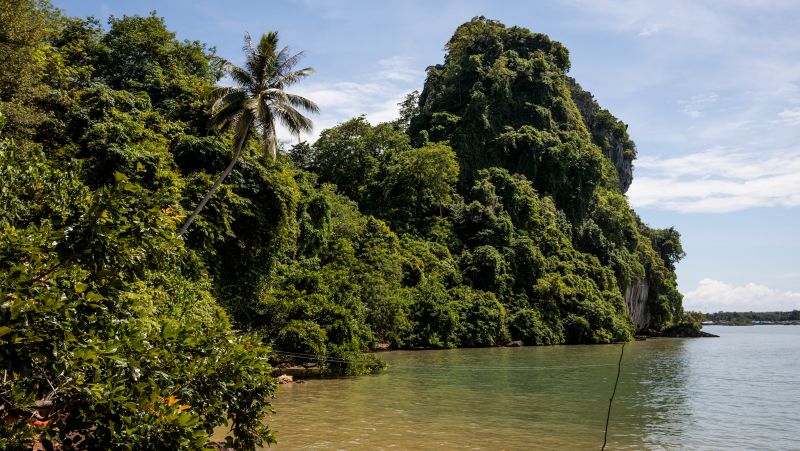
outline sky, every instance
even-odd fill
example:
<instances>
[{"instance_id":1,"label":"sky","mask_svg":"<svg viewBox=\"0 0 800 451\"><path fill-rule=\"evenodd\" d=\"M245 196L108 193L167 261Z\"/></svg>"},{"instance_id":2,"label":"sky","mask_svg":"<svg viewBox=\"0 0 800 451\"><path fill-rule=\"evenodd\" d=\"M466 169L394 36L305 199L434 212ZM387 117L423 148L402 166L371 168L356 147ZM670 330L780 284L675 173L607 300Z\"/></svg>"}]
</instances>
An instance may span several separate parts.
<instances>
[{"instance_id":1,"label":"sky","mask_svg":"<svg viewBox=\"0 0 800 451\"><path fill-rule=\"evenodd\" d=\"M686 258L677 266L678 280L686 309L712 312L721 310L756 311L800 309L800 27L800 2L775 0L667 1L556 0L552 1L413 0L393 1L349 0L193 1L53 0L67 14L100 18L157 12L180 39L199 40L215 47L218 54L236 64L241 63L244 32L257 36L266 31L278 31L282 43L306 55L298 67L314 66L316 73L296 86L295 92L316 101L321 108L311 140L323 129L364 113L373 124L397 117L397 104L409 92L423 87L426 67L443 62L444 46L458 25L480 15L549 35L569 48L572 66L569 74L594 95L601 105L629 125L629 132L638 149L633 184L626 195L642 220L654 227L674 226L681 232Z\"/></svg>"}]
</instances>

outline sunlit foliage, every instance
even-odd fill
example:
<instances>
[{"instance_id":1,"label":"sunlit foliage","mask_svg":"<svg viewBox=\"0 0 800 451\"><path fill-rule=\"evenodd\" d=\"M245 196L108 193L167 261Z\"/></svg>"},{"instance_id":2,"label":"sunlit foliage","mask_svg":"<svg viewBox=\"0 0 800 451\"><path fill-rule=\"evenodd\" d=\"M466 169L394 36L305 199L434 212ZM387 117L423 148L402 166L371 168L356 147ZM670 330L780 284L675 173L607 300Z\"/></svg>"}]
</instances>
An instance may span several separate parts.
<instances>
[{"instance_id":1,"label":"sunlit foliage","mask_svg":"<svg viewBox=\"0 0 800 451\"><path fill-rule=\"evenodd\" d=\"M0 343L0 448L25 449L34 444L96 449L160 449L203 448L215 426L230 425L237 449L250 449L275 439L263 421L274 389L273 366L304 366L328 374L364 374L381 369L382 362L367 352L377 348L441 348L503 345L514 339L531 345L628 341L635 331L622 297L630 285L648 282L649 329L661 331L686 325L673 267L685 255L675 229L652 230L640 221L619 189L617 171L601 149L605 138L629 139L613 116L600 114L591 135L570 94L567 49L545 36L478 17L460 27L448 44L444 64L430 67L423 92L406 98L397 122L373 125L360 116L321 132L318 141L277 150L273 132L259 126L213 133L207 127L214 111L207 99L222 73L223 63L205 43L177 40L158 15L112 17L105 27L95 20L64 17L42 2L19 0L1 5L0 50L8 63L0 69ZM230 170L186 234L175 233L228 165Z\"/></svg>"}]
</instances>

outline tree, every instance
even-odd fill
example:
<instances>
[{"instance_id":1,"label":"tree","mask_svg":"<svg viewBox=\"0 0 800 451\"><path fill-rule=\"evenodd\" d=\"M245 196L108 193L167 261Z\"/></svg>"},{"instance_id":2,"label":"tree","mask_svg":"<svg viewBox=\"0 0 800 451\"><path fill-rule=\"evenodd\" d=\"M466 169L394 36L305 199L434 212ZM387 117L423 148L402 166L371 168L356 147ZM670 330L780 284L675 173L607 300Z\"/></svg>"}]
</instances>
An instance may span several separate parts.
<instances>
[{"instance_id":1,"label":"tree","mask_svg":"<svg viewBox=\"0 0 800 451\"><path fill-rule=\"evenodd\" d=\"M400 232L411 232L422 233L430 223L432 217L444 217L443 213L452 202L452 192L457 181L459 170L455 154L450 147L442 143L428 143L424 147L395 152L386 156L385 169L382 180L378 181L372 201L376 213L383 219L389 221L393 228Z\"/></svg>"},{"instance_id":2,"label":"tree","mask_svg":"<svg viewBox=\"0 0 800 451\"><path fill-rule=\"evenodd\" d=\"M404 132L408 130L412 118L416 116L420 113L419 99L420 95L419 91L415 90L406 95L405 99L401 102L397 104L399 108L399 118L392 122L395 127Z\"/></svg>"},{"instance_id":3,"label":"tree","mask_svg":"<svg viewBox=\"0 0 800 451\"><path fill-rule=\"evenodd\" d=\"M256 336L236 332L210 291L211 281L191 260L192 254L174 234L174 216L160 206L163 193L152 191L117 171L114 183L94 189L82 182L78 164L59 167L41 149L18 146L0 130L0 178L4 181L0 196L0 271L0 373L0 449L31 449L36 442L46 449L207 449L208 431L221 424L232 425L235 449L252 449L275 439L263 421L275 386L267 356L270 351Z\"/></svg>"},{"instance_id":4,"label":"tree","mask_svg":"<svg viewBox=\"0 0 800 451\"><path fill-rule=\"evenodd\" d=\"M680 237L680 233L673 227L661 229L652 229L645 226L643 228L646 234L651 238L653 247L661 257L667 267L671 271L675 271L675 265L683 259L686 255L682 247Z\"/></svg>"},{"instance_id":5,"label":"tree","mask_svg":"<svg viewBox=\"0 0 800 451\"><path fill-rule=\"evenodd\" d=\"M6 118L6 133L12 136L31 136L36 129L47 117L38 104L47 92L47 88L42 82L46 68L45 62L49 51L46 40L54 16L53 8L47 3L36 0L15 0L0 3L0 53L4 62L0 66L0 111Z\"/></svg>"},{"instance_id":6,"label":"tree","mask_svg":"<svg viewBox=\"0 0 800 451\"><path fill-rule=\"evenodd\" d=\"M372 126L363 115L322 131L317 141L312 145L310 169L318 174L321 182L335 184L341 193L356 201L363 210L368 196L371 184L380 177L381 167L387 153L395 153L410 150L410 144L406 135L387 123Z\"/></svg>"},{"instance_id":7,"label":"tree","mask_svg":"<svg viewBox=\"0 0 800 451\"><path fill-rule=\"evenodd\" d=\"M286 87L313 73L313 68L308 67L298 70L291 70L303 56L302 52L290 56L288 46L278 50L278 32L270 32L263 35L255 47L249 34L245 35L245 51L247 55L244 69L227 62L222 68L238 86L218 87L214 92L217 98L212 107L211 127L216 129L227 125L234 131L236 145L232 159L181 228L178 234L183 236L199 213L235 166L251 128L258 131L265 159L268 155L274 163L277 158L277 143L275 125L277 120L296 136L303 131L311 131L312 121L301 114L297 108L313 113L319 113L317 105L307 98L283 91Z\"/></svg>"}]
</instances>

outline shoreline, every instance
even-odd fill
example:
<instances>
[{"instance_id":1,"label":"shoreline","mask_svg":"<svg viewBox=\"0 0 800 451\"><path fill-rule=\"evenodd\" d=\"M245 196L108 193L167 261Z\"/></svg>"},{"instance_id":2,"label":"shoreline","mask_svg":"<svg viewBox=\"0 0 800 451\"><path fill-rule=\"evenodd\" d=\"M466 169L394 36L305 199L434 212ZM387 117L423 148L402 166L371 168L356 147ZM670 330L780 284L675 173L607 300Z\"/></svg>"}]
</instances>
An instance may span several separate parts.
<instances>
[{"instance_id":1,"label":"shoreline","mask_svg":"<svg viewBox=\"0 0 800 451\"><path fill-rule=\"evenodd\" d=\"M762 326L800 326L800 321L791 320L789 321L753 321L749 323L737 323L730 321L724 321L703 323L702 326L728 326L739 327Z\"/></svg>"}]
</instances>

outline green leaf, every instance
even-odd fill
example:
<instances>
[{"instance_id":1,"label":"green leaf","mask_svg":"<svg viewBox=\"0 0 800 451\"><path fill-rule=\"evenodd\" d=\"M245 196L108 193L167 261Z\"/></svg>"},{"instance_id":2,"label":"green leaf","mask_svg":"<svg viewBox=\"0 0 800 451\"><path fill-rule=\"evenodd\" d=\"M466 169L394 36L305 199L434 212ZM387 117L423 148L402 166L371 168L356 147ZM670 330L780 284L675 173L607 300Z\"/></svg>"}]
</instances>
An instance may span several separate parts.
<instances>
[{"instance_id":1,"label":"green leaf","mask_svg":"<svg viewBox=\"0 0 800 451\"><path fill-rule=\"evenodd\" d=\"M86 299L91 302L101 301L101 300L105 299L105 297L97 293L92 291L93 292L89 292L86 296Z\"/></svg>"},{"instance_id":2,"label":"green leaf","mask_svg":"<svg viewBox=\"0 0 800 451\"><path fill-rule=\"evenodd\" d=\"M6 326L0 326L0 337L4 336L12 332L12 329Z\"/></svg>"},{"instance_id":3,"label":"green leaf","mask_svg":"<svg viewBox=\"0 0 800 451\"><path fill-rule=\"evenodd\" d=\"M81 282L79 282L75 284L75 291L78 293L82 293L88 288L88 284Z\"/></svg>"},{"instance_id":4,"label":"green leaf","mask_svg":"<svg viewBox=\"0 0 800 451\"><path fill-rule=\"evenodd\" d=\"M184 427L188 426L197 422L193 415L187 412L182 412L184 413L179 414L177 418L177 422L179 426Z\"/></svg>"},{"instance_id":5,"label":"green leaf","mask_svg":"<svg viewBox=\"0 0 800 451\"><path fill-rule=\"evenodd\" d=\"M173 322L169 321L164 324L162 331L162 337L166 340L170 341L175 339L177 335L177 326Z\"/></svg>"}]
</instances>

